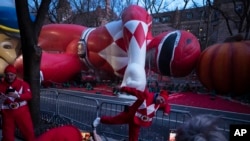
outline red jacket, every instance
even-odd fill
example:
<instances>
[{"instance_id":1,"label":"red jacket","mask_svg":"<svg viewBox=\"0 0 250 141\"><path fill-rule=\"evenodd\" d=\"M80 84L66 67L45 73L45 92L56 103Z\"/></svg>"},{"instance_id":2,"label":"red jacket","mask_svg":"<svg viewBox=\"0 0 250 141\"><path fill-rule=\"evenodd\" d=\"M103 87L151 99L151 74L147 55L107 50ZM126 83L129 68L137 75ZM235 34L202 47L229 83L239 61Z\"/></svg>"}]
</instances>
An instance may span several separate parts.
<instances>
[{"instance_id":1,"label":"red jacket","mask_svg":"<svg viewBox=\"0 0 250 141\"><path fill-rule=\"evenodd\" d=\"M7 98L4 102L4 104L10 104L12 102L16 102L27 101L31 99L32 98L32 94L30 90L30 86L24 81L20 79L16 78L11 84L8 83L3 79L0 84L0 91L2 94L6 94L5 93L8 88L12 88L16 91L15 92L21 97L17 99Z\"/></svg>"},{"instance_id":2,"label":"red jacket","mask_svg":"<svg viewBox=\"0 0 250 141\"><path fill-rule=\"evenodd\" d=\"M164 112L164 113L169 114L170 112L170 108L169 104L159 105L161 104L155 104L155 97L154 93L151 93L146 89L142 92L134 88L126 87L122 87L121 90L122 91L135 96L137 97L137 99L130 108L131 109L137 109L134 114L134 123L138 125L145 126L149 126L152 124L152 120L155 115L156 111L160 108L163 108ZM131 110L133 111L135 110Z\"/></svg>"}]
</instances>

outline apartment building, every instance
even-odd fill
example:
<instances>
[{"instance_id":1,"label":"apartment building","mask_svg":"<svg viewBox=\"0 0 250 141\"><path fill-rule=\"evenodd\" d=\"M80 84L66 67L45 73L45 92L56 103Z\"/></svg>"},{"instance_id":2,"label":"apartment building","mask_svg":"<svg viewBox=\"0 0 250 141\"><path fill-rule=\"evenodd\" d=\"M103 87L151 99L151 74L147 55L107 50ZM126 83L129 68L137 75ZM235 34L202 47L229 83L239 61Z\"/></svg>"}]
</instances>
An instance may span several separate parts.
<instances>
[{"instance_id":1,"label":"apartment building","mask_svg":"<svg viewBox=\"0 0 250 141\"><path fill-rule=\"evenodd\" d=\"M186 30L193 33L199 40L203 49L212 44L219 42L223 42L227 37L241 33L239 30L239 26L240 22L239 15L236 14L237 11L239 14L243 12L244 5L238 0L236 0L235 5L232 1L234 0L214 0L214 4L213 7L207 6L188 9L182 10L178 10L156 14L152 14L153 20L153 34L156 35L162 32L168 31L170 29L177 29ZM214 9L218 8L228 19L228 23L226 21L222 14L217 10ZM230 33L228 29L227 24L229 23L231 29L232 35Z\"/></svg>"}]
</instances>

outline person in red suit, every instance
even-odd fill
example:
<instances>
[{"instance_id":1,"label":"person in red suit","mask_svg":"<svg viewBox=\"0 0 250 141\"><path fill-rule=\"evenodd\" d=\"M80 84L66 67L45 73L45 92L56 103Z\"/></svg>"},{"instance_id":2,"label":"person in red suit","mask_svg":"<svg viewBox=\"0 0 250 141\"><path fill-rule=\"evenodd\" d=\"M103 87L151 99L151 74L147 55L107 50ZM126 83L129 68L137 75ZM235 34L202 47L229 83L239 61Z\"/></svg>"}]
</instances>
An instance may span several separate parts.
<instances>
[{"instance_id":1,"label":"person in red suit","mask_svg":"<svg viewBox=\"0 0 250 141\"><path fill-rule=\"evenodd\" d=\"M32 99L32 94L30 90L29 84L22 80L16 77L17 70L16 69L13 65L9 65L5 68L4 73L4 79L2 79L0 83L1 100L1 104L2 126L2 141L14 141L15 137L14 135L16 127L17 126L20 130L23 136L26 141L34 141L35 137L32 120L31 117L28 105L28 101Z\"/></svg>"},{"instance_id":2,"label":"person in red suit","mask_svg":"<svg viewBox=\"0 0 250 141\"><path fill-rule=\"evenodd\" d=\"M121 113L117 115L112 117L108 116L104 116L98 117L94 120L93 125L94 129L95 128L97 127L99 123L110 124L128 124L129 126L129 141L137 141L139 136L140 128L142 126L147 127L151 125L156 112L159 108L162 108L165 115L168 115L170 112L170 106L167 102L168 98L168 94L167 91L163 90L158 94L150 93L146 88L143 92L131 87L122 87L120 92L125 92L133 95L137 97L137 99L130 107L129 105L128 111L121 112Z\"/></svg>"},{"instance_id":3,"label":"person in red suit","mask_svg":"<svg viewBox=\"0 0 250 141\"><path fill-rule=\"evenodd\" d=\"M60 83L67 82L83 70L93 69L99 72L101 71L124 78L123 79L121 86L128 86L136 88L139 90L144 91L146 84L146 73L145 68L152 70L157 73L166 76L182 77L188 75L193 69L200 54L200 46L196 37L190 32L179 30L164 32L155 36L152 35L152 18L148 12L143 8L137 5L131 5L124 9L120 20L110 22L102 26L93 28L71 24L52 24L44 25L39 36L39 45L43 50L41 64L41 75L44 81L50 81ZM18 69L18 73L22 71L22 55L16 59L15 65Z\"/></svg>"}]
</instances>

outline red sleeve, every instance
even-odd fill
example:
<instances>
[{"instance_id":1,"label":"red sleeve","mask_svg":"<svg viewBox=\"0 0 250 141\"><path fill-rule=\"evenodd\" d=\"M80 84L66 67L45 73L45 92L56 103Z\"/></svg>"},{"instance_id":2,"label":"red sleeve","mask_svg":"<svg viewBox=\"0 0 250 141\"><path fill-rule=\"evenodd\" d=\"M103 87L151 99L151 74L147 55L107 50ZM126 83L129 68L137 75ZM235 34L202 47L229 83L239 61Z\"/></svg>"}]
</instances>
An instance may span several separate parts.
<instances>
[{"instance_id":1,"label":"red sleeve","mask_svg":"<svg viewBox=\"0 0 250 141\"><path fill-rule=\"evenodd\" d=\"M166 104L165 105L164 110L164 114L168 114L166 115L170 114L171 107L168 103Z\"/></svg>"},{"instance_id":2,"label":"red sleeve","mask_svg":"<svg viewBox=\"0 0 250 141\"><path fill-rule=\"evenodd\" d=\"M32 97L32 93L31 93L29 84L23 81L22 86L22 90L23 88L22 94L20 94L20 100L30 100Z\"/></svg>"},{"instance_id":3,"label":"red sleeve","mask_svg":"<svg viewBox=\"0 0 250 141\"><path fill-rule=\"evenodd\" d=\"M138 90L134 88L128 87L122 87L121 90L122 92L126 92L127 93L135 96L139 99L145 99L146 97L146 90L143 92Z\"/></svg>"},{"instance_id":4,"label":"red sleeve","mask_svg":"<svg viewBox=\"0 0 250 141\"><path fill-rule=\"evenodd\" d=\"M164 111L162 112L166 115L170 114L171 108L171 106L167 103L165 104L161 104L159 108L160 109Z\"/></svg>"}]
</instances>

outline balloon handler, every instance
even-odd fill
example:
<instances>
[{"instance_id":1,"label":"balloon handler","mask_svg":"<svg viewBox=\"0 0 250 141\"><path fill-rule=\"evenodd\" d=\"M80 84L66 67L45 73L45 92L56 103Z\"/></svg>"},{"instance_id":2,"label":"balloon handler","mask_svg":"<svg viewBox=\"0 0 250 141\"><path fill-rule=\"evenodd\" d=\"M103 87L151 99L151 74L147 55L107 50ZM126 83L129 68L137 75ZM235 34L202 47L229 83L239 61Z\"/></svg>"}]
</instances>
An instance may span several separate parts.
<instances>
[{"instance_id":1,"label":"balloon handler","mask_svg":"<svg viewBox=\"0 0 250 141\"><path fill-rule=\"evenodd\" d=\"M24 81L16 77L17 72L16 67L15 69L13 65L9 65L5 68L4 75L4 79L2 79L0 83L1 100L1 104L2 126L2 141L14 141L15 136L14 135L16 127L17 126L20 130L23 136L26 141L34 141L35 137L33 126L33 125L30 114L28 105L28 101L32 99L32 94L30 90L29 84Z\"/></svg>"},{"instance_id":2,"label":"balloon handler","mask_svg":"<svg viewBox=\"0 0 250 141\"><path fill-rule=\"evenodd\" d=\"M101 123L108 124L128 124L129 126L129 141L137 141L139 136L140 128L142 126L147 127L151 125L156 112L159 108L163 109L165 115L168 115L170 112L170 106L167 102L168 98L168 94L167 91L163 90L158 94L150 93L147 88L143 91L137 90L136 88L126 87L122 87L120 91L128 93L137 97L137 100L130 106L129 107L127 111L121 112L121 113L117 115L112 117L108 116L104 116L98 117L94 120L93 125L94 129L95 128Z\"/></svg>"}]
</instances>

